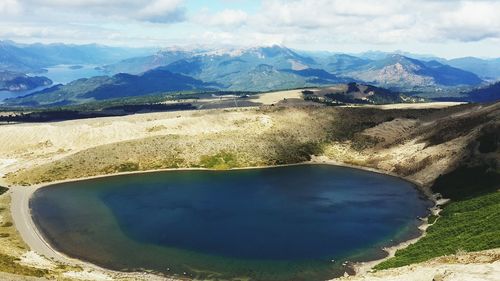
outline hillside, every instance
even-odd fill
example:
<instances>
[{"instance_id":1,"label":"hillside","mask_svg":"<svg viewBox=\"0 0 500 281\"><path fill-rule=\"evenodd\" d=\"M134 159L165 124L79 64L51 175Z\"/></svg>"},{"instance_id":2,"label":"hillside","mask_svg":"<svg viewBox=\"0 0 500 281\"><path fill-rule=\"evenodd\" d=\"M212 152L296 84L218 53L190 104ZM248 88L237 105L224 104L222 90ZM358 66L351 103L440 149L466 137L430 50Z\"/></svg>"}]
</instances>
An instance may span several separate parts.
<instances>
[{"instance_id":1,"label":"hillside","mask_svg":"<svg viewBox=\"0 0 500 281\"><path fill-rule=\"evenodd\" d=\"M48 86L52 84L51 80L45 77L37 76L28 76L24 74L8 71L0 71L0 91L20 91L31 90L43 86Z\"/></svg>"},{"instance_id":2,"label":"hillside","mask_svg":"<svg viewBox=\"0 0 500 281\"><path fill-rule=\"evenodd\" d=\"M413 102L416 101L399 93L375 86L362 84L352 82L347 84L340 84L330 87L314 90L307 90L303 91L305 100L308 100L331 105L358 104L385 104L409 102Z\"/></svg>"},{"instance_id":3,"label":"hillside","mask_svg":"<svg viewBox=\"0 0 500 281\"><path fill-rule=\"evenodd\" d=\"M344 54L332 54L334 55L322 56L314 56L313 58L321 64L322 68L328 71L333 73L340 74L357 69L372 62L373 60L365 58L362 58L350 55Z\"/></svg>"},{"instance_id":4,"label":"hillside","mask_svg":"<svg viewBox=\"0 0 500 281\"><path fill-rule=\"evenodd\" d=\"M472 72L476 74L482 78L488 80L496 80L500 79L500 59L483 59L472 57L465 57L463 58L458 58L449 60L445 62L447 64L451 66Z\"/></svg>"},{"instance_id":5,"label":"hillside","mask_svg":"<svg viewBox=\"0 0 500 281\"><path fill-rule=\"evenodd\" d=\"M467 94L464 100L472 102L494 102L499 100L500 98L500 82L498 82L485 87L484 87L473 90Z\"/></svg>"},{"instance_id":6,"label":"hillside","mask_svg":"<svg viewBox=\"0 0 500 281\"><path fill-rule=\"evenodd\" d=\"M274 105L255 108L197 111L131 115L118 118L100 118L51 123L17 124L0 127L0 142L7 144L0 147L0 153L9 160L3 160L0 172L6 175L1 184L29 185L44 182L134 170L138 171L163 168L196 167L225 169L229 168L294 163L312 160L319 164L324 162L370 168L400 176L419 183L427 193L433 188L456 201L437 220L430 233L441 238L423 240L424 244L412 247L411 251L423 249L425 245L447 245L442 250L420 251L418 255L419 261L430 260L433 256L425 253L443 254L464 251L478 251L494 247L498 242L498 228L493 224L484 225L484 216L490 214L498 200L490 187L482 189L481 182L473 179L484 178L485 173L499 173L493 168L498 166L498 123L500 111L499 105L464 105L440 109L387 109L360 107L289 106L285 100ZM11 273L15 265L16 272L29 275L56 279L67 271L76 271L73 267L57 266L57 261L46 261L54 265L45 271L35 270L31 264L18 264L13 260L25 254L27 250L19 245L22 241L12 225L2 229L10 235L0 249L1 269ZM465 191L454 184L445 184L453 193L436 187L435 180L444 183L455 173L462 175L460 182L476 182L472 189L463 201L454 195ZM449 235L447 230L480 239L477 247L469 249L468 244L456 243L456 235ZM451 272L464 272L448 265L444 256L439 265L433 266L425 276L436 276L444 266ZM477 207L476 196L487 196L488 202L475 212L470 212ZM122 278L127 276L102 270L92 269L97 274ZM398 261L387 260L392 264L408 262L407 255L400 253ZM477 227L483 227L488 236L474 236ZM27 134L31 137L21 142L7 141L21 138ZM482 256L481 252L460 254L464 256ZM9 204L3 203L4 210L10 210ZM464 264L464 268L470 269L472 265ZM415 268L426 268L426 263ZM463 214L466 220L455 214ZM145 275L142 280L151 278Z\"/></svg>"},{"instance_id":7,"label":"hillside","mask_svg":"<svg viewBox=\"0 0 500 281\"><path fill-rule=\"evenodd\" d=\"M363 94L359 96L353 94L338 96L331 100L346 103L358 103L364 99L368 103L387 103L415 101L421 98L444 101L470 101L474 102L495 101L498 97L484 89L481 98L465 94L472 89L483 86L485 82L474 73L451 66L446 63L461 61L478 69L487 61L491 65L495 60L468 59L447 61L443 59L403 53L395 53L373 52L356 56L343 54L304 52L295 51L284 46L274 45L263 47L202 49L198 48L166 48L152 55L131 57L118 62L101 66L103 70L116 75L110 78L98 77L75 81L65 86L60 85L26 97L8 100L5 105L19 106L60 105L77 104L92 101L183 90L203 90L209 88L224 91L246 91L257 92L310 87L324 87L352 82L380 87L403 93L405 97L416 96L410 99L398 98L382 93L372 96ZM95 45L34 44L30 45L17 44L9 41L1 41L0 68L4 67L32 69L63 62L76 64L80 62L91 63L105 63L124 56L130 56L142 50L120 49ZM143 75L155 69L160 72L179 75L177 79L167 78L161 87L158 77L148 82ZM30 87L26 81L20 85L11 85L11 89ZM135 79L137 75L144 79Z\"/></svg>"},{"instance_id":8,"label":"hillside","mask_svg":"<svg viewBox=\"0 0 500 281\"><path fill-rule=\"evenodd\" d=\"M146 72L140 75L118 74L111 77L103 76L77 80L65 85L59 85L22 97L4 100L7 106L49 106L77 104L86 102L110 99L136 96L140 96L148 94L191 90L195 89L199 90L210 89L213 85L182 75L169 72L169 71L157 69Z\"/></svg>"},{"instance_id":9,"label":"hillside","mask_svg":"<svg viewBox=\"0 0 500 281\"><path fill-rule=\"evenodd\" d=\"M138 73L157 67L162 67L172 72L187 75L206 82L216 83L227 89L234 90L273 90L281 88L301 87L355 81L362 81L385 87L412 90L416 88L469 86L479 85L482 81L476 74L444 64L435 60L427 61L410 58L399 54L391 54L383 53L370 59L343 54L318 55L314 53L300 53L282 46L275 45L268 47L259 47L236 49L193 50L165 50L151 56L129 59L103 67L113 73L117 72Z\"/></svg>"},{"instance_id":10,"label":"hillside","mask_svg":"<svg viewBox=\"0 0 500 281\"><path fill-rule=\"evenodd\" d=\"M346 73L346 75L364 81L391 88L413 88L433 86L448 86L446 87L465 85L478 85L483 81L476 75L469 72L442 64L436 61L425 62L399 55L390 55L385 58L362 66L358 69Z\"/></svg>"},{"instance_id":11,"label":"hillside","mask_svg":"<svg viewBox=\"0 0 500 281\"><path fill-rule=\"evenodd\" d=\"M279 69L303 69L316 64L313 59L299 54L283 46L274 45L267 47L231 48L207 49L167 49L160 51L153 55L128 59L112 64L104 66L103 69L112 73L122 72L136 74L155 68L162 66L166 66L175 62L184 60L196 64L197 70L206 69L213 69L215 67L238 67L238 69L245 67L255 67L262 64L271 65ZM183 68L178 71L194 71L189 69ZM172 64L171 71L176 64Z\"/></svg>"},{"instance_id":12,"label":"hillside","mask_svg":"<svg viewBox=\"0 0 500 281\"><path fill-rule=\"evenodd\" d=\"M313 59L301 55L285 47L275 45L268 47L258 47L235 49L198 50L164 50L152 56L125 60L115 64L105 66L104 69L113 73L117 71L131 73L139 73L154 68L159 67L168 71L185 75L207 82L217 84L222 89L244 91L261 91L281 89L336 83L344 80L337 77L323 70L308 70L312 66L318 65Z\"/></svg>"}]
</instances>

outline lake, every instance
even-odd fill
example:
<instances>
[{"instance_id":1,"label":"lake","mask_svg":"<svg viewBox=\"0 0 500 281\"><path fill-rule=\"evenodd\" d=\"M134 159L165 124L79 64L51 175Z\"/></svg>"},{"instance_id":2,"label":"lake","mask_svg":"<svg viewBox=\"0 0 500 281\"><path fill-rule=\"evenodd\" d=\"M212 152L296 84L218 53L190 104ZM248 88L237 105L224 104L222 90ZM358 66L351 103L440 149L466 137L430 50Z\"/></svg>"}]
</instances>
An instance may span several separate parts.
<instances>
[{"instance_id":1,"label":"lake","mask_svg":"<svg viewBox=\"0 0 500 281\"><path fill-rule=\"evenodd\" d=\"M355 169L326 165L299 165L286 167L223 171L171 171L117 176L59 184L39 189L30 201L33 219L43 235L53 247L64 253L108 268L127 271L146 270L173 276L223 280L323 280L344 274L343 261L361 261L382 257L381 247L394 244L418 235L419 216L426 216L431 205L411 183L394 177Z\"/></svg>"},{"instance_id":2,"label":"lake","mask_svg":"<svg viewBox=\"0 0 500 281\"><path fill-rule=\"evenodd\" d=\"M31 90L25 91L18 91L14 92L10 91L0 91L0 104L2 104L2 101L6 99L24 96L44 89L59 84L66 84L72 81L83 78L88 78L96 76L101 76L106 75L103 71L94 69L97 67L94 65L59 65L55 66L46 68L47 72L43 73L27 74L33 76L44 76L52 80L53 84L49 86L44 86L36 88Z\"/></svg>"},{"instance_id":3,"label":"lake","mask_svg":"<svg viewBox=\"0 0 500 281\"><path fill-rule=\"evenodd\" d=\"M83 78L88 78L96 76L101 76L106 75L102 70L94 69L98 66L94 65L59 65L55 66L46 68L47 72L39 74L34 74L32 75L44 76L52 80L54 84L66 84L72 81L77 80Z\"/></svg>"}]
</instances>

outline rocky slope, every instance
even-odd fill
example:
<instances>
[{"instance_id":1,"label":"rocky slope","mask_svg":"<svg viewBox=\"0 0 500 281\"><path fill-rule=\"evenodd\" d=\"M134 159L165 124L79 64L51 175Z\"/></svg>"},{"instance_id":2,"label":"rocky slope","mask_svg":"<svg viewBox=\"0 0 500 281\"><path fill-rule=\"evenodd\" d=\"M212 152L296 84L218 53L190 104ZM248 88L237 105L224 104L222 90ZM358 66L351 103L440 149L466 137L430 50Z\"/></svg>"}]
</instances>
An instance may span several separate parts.
<instances>
[{"instance_id":1,"label":"rocky slope","mask_svg":"<svg viewBox=\"0 0 500 281\"><path fill-rule=\"evenodd\" d=\"M478 85L483 81L475 74L434 61L427 62L409 58L398 54L394 54L388 56L384 59L373 62L362 66L358 69L347 73L346 75L357 79L385 87L408 88L417 87L442 86Z\"/></svg>"}]
</instances>

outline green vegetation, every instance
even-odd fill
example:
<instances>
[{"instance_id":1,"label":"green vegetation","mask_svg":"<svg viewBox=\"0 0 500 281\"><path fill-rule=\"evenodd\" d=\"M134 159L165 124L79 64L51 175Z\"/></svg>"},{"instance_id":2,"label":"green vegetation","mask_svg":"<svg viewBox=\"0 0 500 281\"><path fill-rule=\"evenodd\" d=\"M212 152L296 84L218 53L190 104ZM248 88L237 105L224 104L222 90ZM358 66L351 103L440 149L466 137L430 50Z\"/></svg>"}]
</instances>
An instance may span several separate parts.
<instances>
[{"instance_id":1,"label":"green vegetation","mask_svg":"<svg viewBox=\"0 0 500 281\"><path fill-rule=\"evenodd\" d=\"M1 227L9 227L13 226L13 223L11 222L6 222L2 224Z\"/></svg>"},{"instance_id":2,"label":"green vegetation","mask_svg":"<svg viewBox=\"0 0 500 281\"><path fill-rule=\"evenodd\" d=\"M453 200L460 200L472 198L472 197L489 193L496 191L499 187L500 179L500 171L494 167L487 165L483 165L472 167L463 166L458 168L450 173L438 177L433 187L433 191L442 194L444 198L449 198Z\"/></svg>"},{"instance_id":3,"label":"green vegetation","mask_svg":"<svg viewBox=\"0 0 500 281\"><path fill-rule=\"evenodd\" d=\"M139 170L139 164L137 163L131 162L127 162L121 164L116 167L116 171L120 172L124 172L137 171Z\"/></svg>"},{"instance_id":4,"label":"green vegetation","mask_svg":"<svg viewBox=\"0 0 500 281\"><path fill-rule=\"evenodd\" d=\"M12 256L3 254L0 253L0 271L14 274L19 275L42 277L49 273L48 272L47 270L46 270L23 266L16 262L16 258Z\"/></svg>"},{"instance_id":5,"label":"green vegetation","mask_svg":"<svg viewBox=\"0 0 500 281\"><path fill-rule=\"evenodd\" d=\"M8 191L8 188L1 186L0 187L0 195L1 195Z\"/></svg>"},{"instance_id":6,"label":"green vegetation","mask_svg":"<svg viewBox=\"0 0 500 281\"><path fill-rule=\"evenodd\" d=\"M492 193L461 201L453 202L444 208L439 219L427 230L427 235L416 243L404 249L397 251L395 257L383 262L374 268L378 270L403 266L428 260L432 258L447 255L454 254L461 251L478 251L500 247L500 192L494 192Z\"/></svg>"},{"instance_id":7,"label":"green vegetation","mask_svg":"<svg viewBox=\"0 0 500 281\"><path fill-rule=\"evenodd\" d=\"M430 215L428 218L428 224L431 224L435 223L438 217L437 215Z\"/></svg>"},{"instance_id":8,"label":"green vegetation","mask_svg":"<svg viewBox=\"0 0 500 281\"><path fill-rule=\"evenodd\" d=\"M201 166L205 168L209 168L221 170L233 168L238 166L237 158L234 154L223 151L221 152L211 156L210 155L206 155L202 156L200 160Z\"/></svg>"}]
</instances>

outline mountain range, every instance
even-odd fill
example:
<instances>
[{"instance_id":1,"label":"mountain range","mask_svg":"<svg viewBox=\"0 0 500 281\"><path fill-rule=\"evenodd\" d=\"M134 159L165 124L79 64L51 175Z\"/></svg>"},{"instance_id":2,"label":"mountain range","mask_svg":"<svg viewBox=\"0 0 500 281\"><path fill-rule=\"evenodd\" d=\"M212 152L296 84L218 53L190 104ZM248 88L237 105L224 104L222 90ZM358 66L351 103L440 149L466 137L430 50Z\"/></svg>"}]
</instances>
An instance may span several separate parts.
<instances>
[{"instance_id":1,"label":"mountain range","mask_svg":"<svg viewBox=\"0 0 500 281\"><path fill-rule=\"evenodd\" d=\"M429 61L422 61L396 54L387 56L383 59L367 63L344 73L348 76L370 83L386 87L405 89L416 87L425 88L431 86L441 86L448 87L464 85L468 85L472 86L481 84L483 80L473 73L441 63L435 60Z\"/></svg>"},{"instance_id":2,"label":"mountain range","mask_svg":"<svg viewBox=\"0 0 500 281\"><path fill-rule=\"evenodd\" d=\"M446 61L445 63L451 66L465 70L476 74L482 78L486 80L498 80L500 77L500 58L494 59L483 59L472 57L466 57L464 58L459 58Z\"/></svg>"},{"instance_id":3,"label":"mountain range","mask_svg":"<svg viewBox=\"0 0 500 281\"><path fill-rule=\"evenodd\" d=\"M126 72L131 73L139 73L153 68L160 67L167 69L171 72L185 74L204 81L216 83L222 87L231 90L271 90L279 88L287 88L313 86L358 81L370 83L380 86L398 89L408 89L433 87L476 86L481 84L483 80L473 73L436 61L422 61L397 54L388 55L381 59L375 60L342 54L333 54L325 56L303 55L285 47L275 45L270 47L260 47L237 49L215 50L210 51L202 50L181 51L177 50L163 50L153 55L125 60L114 64L108 65L103 68L110 73Z\"/></svg>"},{"instance_id":4,"label":"mountain range","mask_svg":"<svg viewBox=\"0 0 500 281\"><path fill-rule=\"evenodd\" d=\"M149 48L141 49L112 47L95 44L82 45L54 44L43 44L39 43L33 44L21 44L10 41L0 41L0 70L5 70L26 73L42 72L45 67L63 64L105 64L115 62L129 57L142 56L153 51Z\"/></svg>"},{"instance_id":5,"label":"mountain range","mask_svg":"<svg viewBox=\"0 0 500 281\"><path fill-rule=\"evenodd\" d=\"M395 91L417 94L421 93L431 97L433 92L440 92L439 98L446 97L446 91L457 93L485 86L490 81L500 78L500 67L497 71L497 60L487 60L475 58L448 60L431 56L417 55L402 52L396 53L371 52L357 55L298 51L277 45L263 47L206 49L202 48L168 48L155 52L151 50L108 47L97 45L32 44L28 45L19 44L9 41L0 41L0 70L5 69L21 72L31 72L62 63L69 64L98 64L101 69L110 76L81 79L65 85L60 85L16 99L7 100L6 104L30 104L34 105L68 103L79 103L89 100L124 97L138 95L186 90L263 91L308 87L324 87L336 84L359 83L369 84Z\"/></svg>"},{"instance_id":6,"label":"mountain range","mask_svg":"<svg viewBox=\"0 0 500 281\"><path fill-rule=\"evenodd\" d=\"M122 73L110 77L106 76L100 76L87 79L80 79L64 85L59 84L49 88L21 97L4 100L5 105L24 106L58 106L83 103L93 101L117 98L140 96L149 94L180 91L195 90L213 90L213 85L205 83L190 77L179 74L172 73L166 70L154 69L139 75L135 75Z\"/></svg>"}]
</instances>

